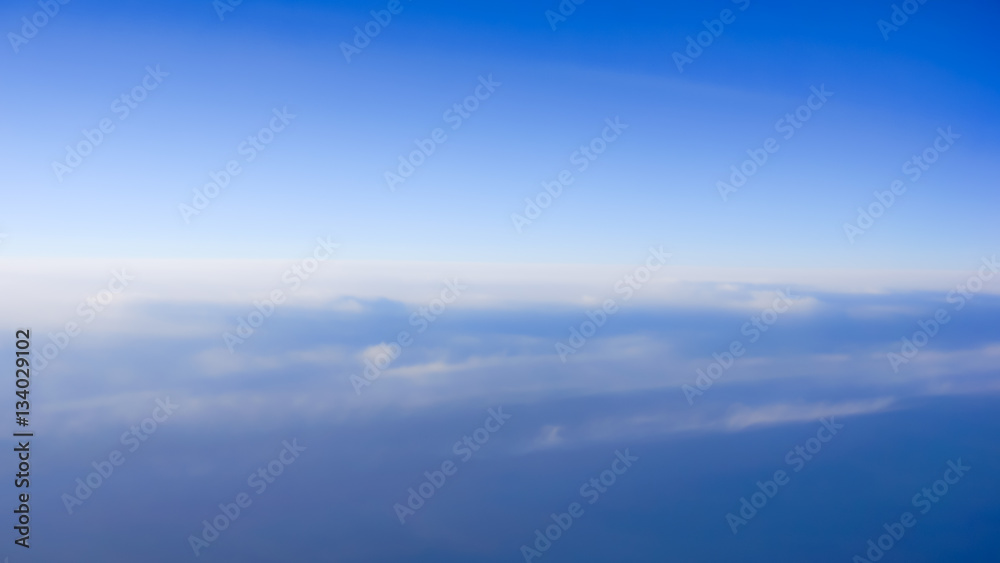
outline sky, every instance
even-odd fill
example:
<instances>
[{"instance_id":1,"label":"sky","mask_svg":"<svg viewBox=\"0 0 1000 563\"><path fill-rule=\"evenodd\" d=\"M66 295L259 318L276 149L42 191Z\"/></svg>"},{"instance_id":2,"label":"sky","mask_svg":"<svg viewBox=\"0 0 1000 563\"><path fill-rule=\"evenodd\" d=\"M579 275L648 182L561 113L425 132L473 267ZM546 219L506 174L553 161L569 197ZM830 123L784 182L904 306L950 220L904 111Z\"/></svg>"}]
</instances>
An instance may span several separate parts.
<instances>
[{"instance_id":1,"label":"sky","mask_svg":"<svg viewBox=\"0 0 1000 563\"><path fill-rule=\"evenodd\" d=\"M14 358L17 330L31 331L32 548L7 543L0 556L20 561L667 561L995 561L1000 554L997 427L1000 284L995 160L1000 148L997 4L985 2L681 2L517 1L478 5L451 1L15 0L0 7L3 132L0 150L0 350Z\"/></svg>"},{"instance_id":2,"label":"sky","mask_svg":"<svg viewBox=\"0 0 1000 563\"><path fill-rule=\"evenodd\" d=\"M383 5L364 2L245 2L219 16L210 1L168 3L104 2L65 5L34 37L3 58L8 131L2 147L11 211L1 218L9 256L86 256L291 258L312 236L335 234L349 259L489 262L628 263L632 250L653 243L675 245L681 263L703 265L958 269L988 250L995 198L989 164L996 148L996 41L987 27L998 9L989 3L926 4L886 40L876 23L891 16L891 6L866 3L799 5L791 2L702 4L583 3L553 30L544 13L554 6L511 2L479 9L449 2L404 3L382 32L348 61L342 49ZM871 229L851 243L842 228L897 178L910 187ZM518 232L510 217L567 168L575 181L535 222ZM243 171L206 210L186 220L177 208L235 158ZM723 201L716 186L771 136L780 147L740 190ZM438 127L448 138L393 192L384 175ZM78 168L60 176L51 167L105 117L116 127ZM940 127L958 134L951 149L911 185L901 166L933 144ZM629 126L583 173L569 158L601 132L608 117ZM238 150L247 137L267 125L276 107L296 116L251 163ZM822 86L834 94L787 141L774 125ZM725 8L735 17L699 56L678 69L673 58ZM114 100L141 84L149 65L167 74L127 116L111 109ZM474 93L481 75L501 84L462 122L443 120L444 112ZM36 10L33 3L11 3L2 12L11 34Z\"/></svg>"}]
</instances>

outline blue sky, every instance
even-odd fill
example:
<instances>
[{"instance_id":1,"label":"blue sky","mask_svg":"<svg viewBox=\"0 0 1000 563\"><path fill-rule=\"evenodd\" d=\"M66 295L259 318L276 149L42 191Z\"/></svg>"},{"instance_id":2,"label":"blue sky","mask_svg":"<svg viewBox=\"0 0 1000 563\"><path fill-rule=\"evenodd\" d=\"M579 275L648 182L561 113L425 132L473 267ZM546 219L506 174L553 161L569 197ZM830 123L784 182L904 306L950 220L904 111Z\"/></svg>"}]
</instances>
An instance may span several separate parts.
<instances>
[{"instance_id":1,"label":"blue sky","mask_svg":"<svg viewBox=\"0 0 1000 563\"><path fill-rule=\"evenodd\" d=\"M583 2L558 22L545 14L560 2L245 1L221 13L212 1L70 1L24 42L15 36L43 7L21 0L0 6L3 131L0 141L0 326L33 330L33 425L38 431L32 556L5 550L11 562L79 559L117 561L516 561L551 517L582 497L581 483L607 469L621 450L641 457L540 559L546 561L853 561L957 459L974 467L887 552L883 561L995 561L998 512L996 424L1000 300L996 176L999 122L997 4L927 0L886 36L878 22L893 18L893 3L701 2ZM453 445L501 407L513 417L406 523L394 507L431 471L457 459ZM788 463L786 453L809 440L831 416L845 428L735 535L726 517ZM212 544L195 554L189 538L248 486L247 475L281 457L286 439L308 447ZM80 505L68 511L64 498L168 397L180 406ZM343 45L390 6L399 13L347 60ZM402 182L386 182L402 158L422 160ZM679 70L674 54L717 31ZM749 170L745 184L727 192L734 167ZM78 163L66 152L96 144ZM565 181L556 198L543 187Z\"/></svg>"},{"instance_id":2,"label":"blue sky","mask_svg":"<svg viewBox=\"0 0 1000 563\"><path fill-rule=\"evenodd\" d=\"M626 263L632 249L656 242L674 244L681 263L742 266L928 267L952 270L990 250L983 242L996 235L989 163L996 148L996 40L988 30L994 5L927 3L886 42L875 23L891 14L891 7L858 3L804 7L789 3L739 5L725 2L695 6L585 3L552 31L540 5L517 3L474 9L455 3L406 3L383 32L348 64L339 47L382 6L368 3L243 2L221 22L209 2L157 4L104 2L85 6L69 3L36 37L2 59L10 85L3 94L11 112L3 154L13 213L1 218L10 254L23 256L294 257L303 238L334 232L354 259ZM247 136L266 125L273 108L287 107L297 117L209 209L187 225L176 209L231 159ZM525 233L517 234L509 218L564 168L574 151L600 133L604 119L617 116L630 127ZM938 127L950 127L962 137L855 245L848 242L842 226L898 177L903 162L932 144ZM503 85L394 193L385 188L384 173L443 122L442 112L472 93L480 75L491 75ZM140 83L150 64L170 74L78 169L57 182L50 164L106 116L114 99ZM726 204L718 196L716 184L775 132L774 123L806 101L813 85L836 93ZM699 57L679 73L670 56L727 7L738 15ZM29 2L4 7L7 28L35 10Z\"/></svg>"}]
</instances>

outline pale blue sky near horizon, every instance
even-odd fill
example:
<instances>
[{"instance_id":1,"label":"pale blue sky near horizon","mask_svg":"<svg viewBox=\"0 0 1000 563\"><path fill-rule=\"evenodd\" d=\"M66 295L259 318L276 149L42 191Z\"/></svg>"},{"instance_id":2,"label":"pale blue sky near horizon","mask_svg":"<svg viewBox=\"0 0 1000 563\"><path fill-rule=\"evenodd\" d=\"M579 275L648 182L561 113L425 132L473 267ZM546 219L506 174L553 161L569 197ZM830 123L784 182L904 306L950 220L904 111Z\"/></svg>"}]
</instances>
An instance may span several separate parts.
<instances>
[{"instance_id":1,"label":"pale blue sky near horizon","mask_svg":"<svg viewBox=\"0 0 1000 563\"><path fill-rule=\"evenodd\" d=\"M0 149L7 208L0 216L4 255L27 257L298 257L315 235L332 235L343 243L343 258L379 260L630 263L638 250L655 243L672 246L678 264L748 267L965 269L996 249L995 157L998 147L995 5L928 2L885 41L875 22L891 15L890 5L854 3L805 7L789 3L701 3L695 6L584 3L553 31L543 15L547 5L516 3L473 8L452 2L410 3L348 64L338 47L384 3L244 2L220 21L210 3L69 2L31 41L0 56L8 84L0 98L10 108ZM842 227L902 174L902 163L932 144L942 126L962 136L853 246ZM518 234L509 217L567 167L576 179L539 219ZM383 174L439 126L449 137L394 194L387 187ZM242 160L242 173L189 225L177 209L232 159ZM58 182L50 164L107 116L117 126L82 164ZM670 56L726 7L737 19L681 73ZM771 136L781 147L742 188L723 203L715 186ZM569 157L616 116L630 127L586 171L577 172ZM296 117L253 162L243 162L237 146L270 120L272 109L287 107ZM149 64L170 74L124 121L110 110L113 99L140 83ZM475 91L478 77L491 75L502 85L455 131L444 122L443 112ZM788 141L775 131L775 122L807 101L812 85L835 93ZM13 2L0 9L0 29L18 31L20 18L38 10L33 2Z\"/></svg>"}]
</instances>

